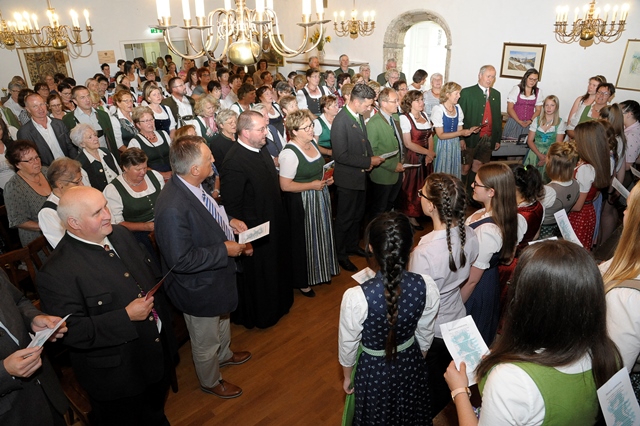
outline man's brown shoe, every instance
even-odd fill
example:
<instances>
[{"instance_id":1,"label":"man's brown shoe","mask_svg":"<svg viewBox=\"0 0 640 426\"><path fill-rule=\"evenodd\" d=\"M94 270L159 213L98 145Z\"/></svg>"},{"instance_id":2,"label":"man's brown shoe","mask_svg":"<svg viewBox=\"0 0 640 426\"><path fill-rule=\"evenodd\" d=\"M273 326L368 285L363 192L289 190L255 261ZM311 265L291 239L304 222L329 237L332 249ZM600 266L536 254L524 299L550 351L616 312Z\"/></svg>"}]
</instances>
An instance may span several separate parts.
<instances>
[{"instance_id":1,"label":"man's brown shoe","mask_svg":"<svg viewBox=\"0 0 640 426\"><path fill-rule=\"evenodd\" d=\"M234 352L232 357L226 360L219 363L219 368L229 365L239 365L244 363L249 360L252 356L250 352L244 351Z\"/></svg>"},{"instance_id":2,"label":"man's brown shoe","mask_svg":"<svg viewBox=\"0 0 640 426\"><path fill-rule=\"evenodd\" d=\"M242 395L242 389L237 386L225 381L221 379L217 385L211 388L207 387L201 386L201 390L204 392L209 393L224 399L230 399L238 397Z\"/></svg>"}]
</instances>

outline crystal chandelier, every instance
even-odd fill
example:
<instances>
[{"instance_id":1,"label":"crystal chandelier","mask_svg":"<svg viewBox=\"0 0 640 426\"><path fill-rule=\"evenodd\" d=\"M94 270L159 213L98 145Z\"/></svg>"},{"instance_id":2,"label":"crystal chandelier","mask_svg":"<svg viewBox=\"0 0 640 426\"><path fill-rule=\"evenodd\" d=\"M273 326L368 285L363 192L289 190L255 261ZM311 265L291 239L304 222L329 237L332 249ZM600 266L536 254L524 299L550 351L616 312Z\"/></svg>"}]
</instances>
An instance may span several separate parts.
<instances>
[{"instance_id":1,"label":"crystal chandelier","mask_svg":"<svg viewBox=\"0 0 640 426\"><path fill-rule=\"evenodd\" d=\"M354 0L351 14L351 18L347 21L344 20L345 16L345 11L340 11L340 23L338 23L338 13L334 11L334 30L337 36L342 37L349 35L352 39L356 39L359 35L364 37L372 34L375 27L375 12L371 11L370 13L366 11L363 14L364 21L357 19L357 11L355 5L355 0Z\"/></svg>"},{"instance_id":2,"label":"crystal chandelier","mask_svg":"<svg viewBox=\"0 0 640 426\"><path fill-rule=\"evenodd\" d=\"M289 58L308 52L315 48L324 34L324 24L331 21L323 19L324 10L322 0L316 0L316 20L311 22L311 0L302 0L302 21L296 24L305 30L300 46L294 49L284 44L278 23L278 18L273 8L273 0L268 0L265 7L265 0L256 0L256 9L248 9L245 0L235 0L235 9L231 9L231 0L224 0L224 7L213 10L205 15L203 0L195 0L195 26L192 23L189 0L182 0L184 26L179 27L186 30L189 46L195 53L191 54L179 52L171 41L170 30L177 26L171 24L169 0L157 0L158 25L151 27L163 31L164 40L170 50L181 57L188 59L195 59L206 55L210 60L219 61L226 55L231 63L238 65L251 65L258 61L262 53L272 49L280 55ZM310 27L319 26L320 37L316 43L308 46ZM202 48L196 47L193 42L192 30L199 31ZM221 54L216 58L214 53L221 42L223 46Z\"/></svg>"},{"instance_id":3,"label":"crystal chandelier","mask_svg":"<svg viewBox=\"0 0 640 426\"><path fill-rule=\"evenodd\" d=\"M596 1L592 0L590 4L584 5L582 16L579 8L575 8L575 15L571 30L568 29L568 24L567 20L569 8L568 6L556 8L556 19L554 33L558 42L567 43L579 42L586 47L591 44L599 44L600 42L609 43L617 41L620 37L625 28L629 8L628 4L624 4L618 13L618 5L614 6L612 13L612 19L610 23L608 21L611 7L607 4L604 9L604 18L600 18L601 12L600 8L596 8ZM617 23L615 22L619 12L619 19Z\"/></svg>"},{"instance_id":4,"label":"crystal chandelier","mask_svg":"<svg viewBox=\"0 0 640 426\"><path fill-rule=\"evenodd\" d=\"M73 10L69 11L72 18L72 26L64 25L60 25L58 16L51 4L50 0L47 0L48 7L46 12L49 22L48 26L39 27L37 17L34 13L30 16L26 11L21 14L17 12L13 15L15 21L5 21L0 11L0 47L7 48L26 48L49 47L56 49L65 49L69 43L73 45L78 46L91 42L92 38L91 34L93 30L90 23L88 10L84 9L84 15L86 23L86 30L88 34L88 39L84 41L81 40L81 34L82 30L78 20L78 14Z\"/></svg>"}]
</instances>

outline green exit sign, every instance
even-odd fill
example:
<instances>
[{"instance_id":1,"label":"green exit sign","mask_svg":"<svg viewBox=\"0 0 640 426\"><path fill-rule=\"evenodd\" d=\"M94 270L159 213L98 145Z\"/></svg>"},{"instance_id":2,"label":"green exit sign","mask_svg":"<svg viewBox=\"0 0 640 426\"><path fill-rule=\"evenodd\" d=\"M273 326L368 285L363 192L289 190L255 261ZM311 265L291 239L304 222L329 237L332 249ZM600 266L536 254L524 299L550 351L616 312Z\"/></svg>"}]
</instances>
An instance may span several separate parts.
<instances>
[{"instance_id":1,"label":"green exit sign","mask_svg":"<svg viewBox=\"0 0 640 426\"><path fill-rule=\"evenodd\" d=\"M154 28L150 28L150 33L153 34L162 34L162 30Z\"/></svg>"}]
</instances>

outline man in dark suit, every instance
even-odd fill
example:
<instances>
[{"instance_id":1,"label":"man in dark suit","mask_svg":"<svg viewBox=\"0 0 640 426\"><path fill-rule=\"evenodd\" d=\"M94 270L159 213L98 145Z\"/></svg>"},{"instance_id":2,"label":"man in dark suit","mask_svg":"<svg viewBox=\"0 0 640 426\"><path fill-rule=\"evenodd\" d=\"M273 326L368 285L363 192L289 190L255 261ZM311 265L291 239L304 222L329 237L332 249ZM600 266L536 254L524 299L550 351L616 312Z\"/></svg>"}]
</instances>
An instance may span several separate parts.
<instances>
[{"instance_id":1,"label":"man in dark suit","mask_svg":"<svg viewBox=\"0 0 640 426\"><path fill-rule=\"evenodd\" d=\"M242 255L247 246L233 241L233 232L243 232L248 228L242 221L228 217L211 196L202 188L202 182L213 174L212 167L213 157L203 138L196 136L186 136L174 141L169 152L173 174L158 197L155 208L155 225L156 239L166 266L173 269L166 282L167 293L175 306L183 312L191 340L194 364L202 391L224 398L239 397L243 393L240 388L222 379L219 368L226 365L242 364L252 356L249 352L231 352L230 347L230 332L229 313L236 309L238 298L236 283L236 263L234 258Z\"/></svg>"},{"instance_id":2,"label":"man in dark suit","mask_svg":"<svg viewBox=\"0 0 640 426\"><path fill-rule=\"evenodd\" d=\"M89 394L94 425L169 425L164 410L164 403L169 386L177 347L173 334L169 309L161 289L148 299L144 296L156 284L159 273L145 249L139 245L131 232L118 225L111 225L111 216L102 192L90 187L76 187L64 192L57 210L67 232L37 275L37 283L43 306L46 311L59 316L72 314L67 321L69 330L62 341L69 349L72 366L79 382Z\"/></svg>"},{"instance_id":3,"label":"man in dark suit","mask_svg":"<svg viewBox=\"0 0 640 426\"><path fill-rule=\"evenodd\" d=\"M31 116L31 120L29 121L19 129L17 135L18 139L30 140L36 144L41 161L43 166L48 166L57 158L64 157L75 158L78 153L77 149L73 144L69 135L69 130L62 121L57 119L48 117L47 112L47 106L44 99L36 92L25 97L25 107Z\"/></svg>"},{"instance_id":4,"label":"man in dark suit","mask_svg":"<svg viewBox=\"0 0 640 426\"><path fill-rule=\"evenodd\" d=\"M26 348L31 340L29 333L52 328L60 321L59 317L49 316L39 311L8 279L4 271L0 271L0 424L5 426L40 425L66 425L63 416L67 409L68 404L53 369L42 353L42 347ZM63 325L50 340L54 341L62 336L68 329Z\"/></svg>"},{"instance_id":5,"label":"man in dark suit","mask_svg":"<svg viewBox=\"0 0 640 426\"><path fill-rule=\"evenodd\" d=\"M364 256L364 250L359 247L359 230L365 212L366 192L366 174L384 162L384 158L374 155L367 135L367 131L362 114L370 110L375 98L375 91L366 85L356 84L352 91L349 103L338 113L331 126L331 136L333 155L335 161L334 180L337 188L336 193L337 200L336 217L334 231L339 263L342 268L349 271L357 271L356 267L348 258L349 254Z\"/></svg>"},{"instance_id":6,"label":"man in dark suit","mask_svg":"<svg viewBox=\"0 0 640 426\"><path fill-rule=\"evenodd\" d=\"M462 167L462 181L466 183L468 193L470 194L470 187L480 166L490 161L493 150L499 149L502 133L501 96L499 91L492 88L496 75L496 69L490 65L484 65L480 70L478 77L478 84L461 90L459 104L464 114L464 129L471 129L473 133L468 137L464 138L466 149L465 163Z\"/></svg>"}]
</instances>

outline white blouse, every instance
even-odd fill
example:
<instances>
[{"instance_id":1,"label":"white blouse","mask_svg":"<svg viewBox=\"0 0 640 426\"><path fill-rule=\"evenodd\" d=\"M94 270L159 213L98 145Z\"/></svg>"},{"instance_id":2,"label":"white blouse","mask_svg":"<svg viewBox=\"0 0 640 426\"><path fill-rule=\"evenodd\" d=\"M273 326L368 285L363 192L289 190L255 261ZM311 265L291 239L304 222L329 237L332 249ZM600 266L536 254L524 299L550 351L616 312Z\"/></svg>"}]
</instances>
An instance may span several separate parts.
<instances>
[{"instance_id":1,"label":"white blouse","mask_svg":"<svg viewBox=\"0 0 640 426\"><path fill-rule=\"evenodd\" d=\"M279 176L291 179L294 179L296 175L299 162L297 155L290 149L283 149L279 155ZM285 145L291 146L299 152L303 154L307 161L312 162L317 160L322 156L318 151L315 156L311 157L307 156L298 146L291 142L290 142Z\"/></svg>"},{"instance_id":2,"label":"white blouse","mask_svg":"<svg viewBox=\"0 0 640 426\"><path fill-rule=\"evenodd\" d=\"M105 187L103 191L105 197L112 215L111 220L112 224L117 224L124 221L123 212L124 206L120 194L112 182ZM123 175L119 175L116 179L120 181L127 192L134 198L142 198L154 193L156 188L147 175L145 175L144 179L148 188L141 192L134 192L125 181ZM161 190L164 186L164 179L160 173L152 170L153 175L154 174L160 185Z\"/></svg>"},{"instance_id":3,"label":"white blouse","mask_svg":"<svg viewBox=\"0 0 640 426\"><path fill-rule=\"evenodd\" d=\"M363 326L368 314L368 305L361 285L347 289L343 296L340 312L339 335L339 363L346 367L354 366L356 360L357 350L362 337ZM433 340L435 319L440 303L440 298L437 287L432 278L426 275L422 275L426 285L426 305L417 327L415 337L420 347L423 352L428 350Z\"/></svg>"},{"instance_id":4,"label":"white blouse","mask_svg":"<svg viewBox=\"0 0 640 426\"><path fill-rule=\"evenodd\" d=\"M403 134L410 133L412 127L410 122L406 115L402 114L399 116L401 129ZM415 118L409 113L413 122L417 129L424 130L432 128L428 120L424 123L420 123L416 122Z\"/></svg>"},{"instance_id":5,"label":"white blouse","mask_svg":"<svg viewBox=\"0 0 640 426\"><path fill-rule=\"evenodd\" d=\"M500 229L495 223L485 223L475 228L475 232L479 242L480 251L476 261L472 266L484 270L490 268L490 261L493 254L501 250L503 241ZM525 218L518 213L517 216L517 244L521 241L527 230L528 226ZM484 219L491 216L491 212L487 213L484 208L477 211L483 213L476 221ZM475 222L471 222L471 216L469 216L464 224L469 225Z\"/></svg>"}]
</instances>

